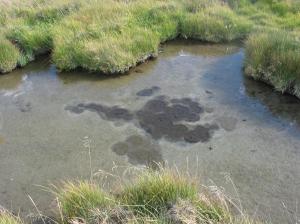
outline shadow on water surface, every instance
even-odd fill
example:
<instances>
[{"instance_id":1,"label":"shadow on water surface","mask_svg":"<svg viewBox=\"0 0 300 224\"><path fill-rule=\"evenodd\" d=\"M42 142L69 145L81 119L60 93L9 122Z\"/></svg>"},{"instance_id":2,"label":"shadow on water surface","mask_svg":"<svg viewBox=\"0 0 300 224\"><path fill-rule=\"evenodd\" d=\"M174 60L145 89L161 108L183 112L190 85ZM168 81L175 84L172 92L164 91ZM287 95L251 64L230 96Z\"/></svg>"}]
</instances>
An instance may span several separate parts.
<instances>
[{"instance_id":1,"label":"shadow on water surface","mask_svg":"<svg viewBox=\"0 0 300 224\"><path fill-rule=\"evenodd\" d=\"M0 92L2 91L13 90L19 87L22 83L22 82L27 75L36 74L40 74L42 75L48 71L50 67L49 57L43 56L42 57L35 61L29 64L23 68L17 69L11 72L12 73L4 74L0 75Z\"/></svg>"},{"instance_id":2,"label":"shadow on water surface","mask_svg":"<svg viewBox=\"0 0 300 224\"><path fill-rule=\"evenodd\" d=\"M243 81L244 79L245 92L248 97L264 105L267 110L274 116L278 118L284 119L292 123L296 123L300 127L300 100L294 96L287 94L282 94L279 92L274 91L272 87L263 83L252 79L248 77L244 77Z\"/></svg>"},{"instance_id":3,"label":"shadow on water surface","mask_svg":"<svg viewBox=\"0 0 300 224\"><path fill-rule=\"evenodd\" d=\"M234 53L225 57L219 58L206 73L202 80L204 83L204 88L207 88L214 92L214 91L218 92L218 98L221 103L234 106L246 114L255 115L259 117L263 117L267 121L270 119L277 122L289 125L293 123L300 127L300 100L292 95L278 93L270 86L262 82L254 80L252 78L244 76L242 71L243 71L244 52L241 48L238 52Z\"/></svg>"},{"instance_id":4,"label":"shadow on water surface","mask_svg":"<svg viewBox=\"0 0 300 224\"><path fill-rule=\"evenodd\" d=\"M106 74L94 72L88 72L80 69L75 71L65 72L59 72L57 73L57 77L66 85L78 83L86 81L87 82L108 82L111 84L115 83L119 85L128 84L144 74L151 71L155 66L158 60L154 59L150 59L150 60L134 68L133 68L128 72L124 74Z\"/></svg>"},{"instance_id":5,"label":"shadow on water surface","mask_svg":"<svg viewBox=\"0 0 300 224\"><path fill-rule=\"evenodd\" d=\"M177 55L183 56L194 55L192 56L213 57L220 57L232 54L237 52L240 50L240 46L237 44L216 44L202 43L196 40L192 40L180 39L181 40L176 40L165 43L162 49L163 54L158 56L164 58L166 58L173 57Z\"/></svg>"}]
</instances>

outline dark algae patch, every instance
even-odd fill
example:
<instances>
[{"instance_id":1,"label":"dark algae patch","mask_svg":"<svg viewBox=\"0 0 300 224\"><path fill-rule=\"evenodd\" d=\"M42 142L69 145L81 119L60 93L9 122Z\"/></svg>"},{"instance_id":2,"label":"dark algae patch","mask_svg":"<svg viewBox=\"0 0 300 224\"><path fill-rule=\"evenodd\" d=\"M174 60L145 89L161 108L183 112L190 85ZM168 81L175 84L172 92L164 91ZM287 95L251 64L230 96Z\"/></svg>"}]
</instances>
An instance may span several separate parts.
<instances>
[{"instance_id":1,"label":"dark algae patch","mask_svg":"<svg viewBox=\"0 0 300 224\"><path fill-rule=\"evenodd\" d=\"M133 116L128 110L117 106L110 107L99 104L94 103L90 103L84 104L85 103L81 103L75 106L67 106L65 109L71 112L76 114L80 114L86 111L94 112L104 119L111 120L123 120L128 121L132 120Z\"/></svg>"},{"instance_id":2,"label":"dark algae patch","mask_svg":"<svg viewBox=\"0 0 300 224\"><path fill-rule=\"evenodd\" d=\"M184 141L189 143L208 142L213 135L214 131L218 130L219 126L215 123L207 124L199 124L201 117L205 112L205 108L196 101L190 98L170 99L166 96L158 96L146 102L142 108L136 111L130 111L119 106L113 106L111 107L95 103L80 103L74 106L66 106L65 109L73 113L78 114L88 111L97 113L101 118L112 121L118 120L129 121L133 121L149 135L154 139L158 140L161 139L165 139L172 142ZM228 131L232 131L235 127L235 122L228 124L226 124L232 120L226 121L220 123L222 128ZM123 147L117 147L116 153L132 155L133 151L129 151L123 152L125 149L124 143L120 143Z\"/></svg>"},{"instance_id":3,"label":"dark algae patch","mask_svg":"<svg viewBox=\"0 0 300 224\"><path fill-rule=\"evenodd\" d=\"M143 108L142 108L136 113L140 126L149 134L155 139L165 138L171 141L180 141L184 140L184 136L190 131L190 127L182 122L196 122L200 120L200 114L203 113L203 110L199 103L187 98L179 99L172 99L170 100L163 96L160 96L148 101Z\"/></svg>"},{"instance_id":4,"label":"dark algae patch","mask_svg":"<svg viewBox=\"0 0 300 224\"><path fill-rule=\"evenodd\" d=\"M219 129L218 125L214 124L210 125L209 124L207 125L198 125L193 129L187 132L184 136L184 140L187 142L191 143L204 142L208 142L210 139L214 131Z\"/></svg>"},{"instance_id":5,"label":"dark algae patch","mask_svg":"<svg viewBox=\"0 0 300 224\"><path fill-rule=\"evenodd\" d=\"M154 86L153 87L144 89L139 91L136 95L142 97L151 96L160 90L160 87Z\"/></svg>"},{"instance_id":6,"label":"dark algae patch","mask_svg":"<svg viewBox=\"0 0 300 224\"><path fill-rule=\"evenodd\" d=\"M112 150L118 155L123 156L127 156L130 163L134 165L145 165L149 166L154 167L158 164L162 164L163 163L163 159L161 154L161 150L159 146L159 145L149 138L137 135L132 135L125 140L117 143L112 146Z\"/></svg>"}]
</instances>

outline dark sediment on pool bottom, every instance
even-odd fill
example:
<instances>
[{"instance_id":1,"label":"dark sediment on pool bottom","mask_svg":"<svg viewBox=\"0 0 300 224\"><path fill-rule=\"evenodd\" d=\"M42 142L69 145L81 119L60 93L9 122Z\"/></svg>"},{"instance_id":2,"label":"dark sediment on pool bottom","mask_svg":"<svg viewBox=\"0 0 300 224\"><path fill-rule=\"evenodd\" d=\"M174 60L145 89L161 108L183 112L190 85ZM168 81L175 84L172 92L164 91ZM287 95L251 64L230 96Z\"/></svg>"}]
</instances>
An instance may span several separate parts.
<instances>
[{"instance_id":1,"label":"dark sediment on pool bottom","mask_svg":"<svg viewBox=\"0 0 300 224\"><path fill-rule=\"evenodd\" d=\"M215 124L209 125L211 124L207 124L205 125L197 125L194 129L187 132L184 136L184 140L190 143L205 142L209 141L210 137L211 139L212 132L219 129L219 126Z\"/></svg>"},{"instance_id":2,"label":"dark sediment on pool bottom","mask_svg":"<svg viewBox=\"0 0 300 224\"><path fill-rule=\"evenodd\" d=\"M164 138L171 141L186 141L192 143L209 141L211 137L213 129L210 128L210 126L206 127L199 125L190 129L189 126L183 123L184 122L194 123L200 120L200 116L204 111L199 103L188 98L177 99L173 99L169 100L164 96L160 96L148 101L136 114L140 126L155 139L159 139Z\"/></svg>"},{"instance_id":3,"label":"dark sediment on pool bottom","mask_svg":"<svg viewBox=\"0 0 300 224\"><path fill-rule=\"evenodd\" d=\"M134 135L129 137L124 141L122 141L117 143L112 146L112 150L118 155L123 156L127 156L130 163L134 165L146 165L154 168L158 166L158 164L163 164L163 159L161 154L161 150L158 144L149 138L137 135Z\"/></svg>"},{"instance_id":4,"label":"dark sediment on pool bottom","mask_svg":"<svg viewBox=\"0 0 300 224\"><path fill-rule=\"evenodd\" d=\"M160 90L160 87L154 86L153 87L144 89L139 91L139 92L136 93L137 96L145 97L147 96L151 96L155 93Z\"/></svg>"},{"instance_id":5,"label":"dark sediment on pool bottom","mask_svg":"<svg viewBox=\"0 0 300 224\"><path fill-rule=\"evenodd\" d=\"M70 111L76 114L80 114L87 110L88 111L97 113L100 116L104 119L111 120L111 121L116 120L120 120L129 121L133 119L133 115L127 109L121 108L117 106L110 107L99 104L94 103L90 103L84 104L82 103L75 106L67 106L65 109Z\"/></svg>"},{"instance_id":6,"label":"dark sediment on pool bottom","mask_svg":"<svg viewBox=\"0 0 300 224\"><path fill-rule=\"evenodd\" d=\"M130 111L127 109L116 106L111 107L94 103L83 103L73 106L67 106L65 109L73 113L78 114L88 111L97 113L101 118L112 121L119 120L128 121L138 121L134 122L154 139L160 139L165 138L166 140L178 142L179 141L185 141L191 143L204 142L208 142L211 138L215 130L219 129L219 126L215 123L201 125L196 123L196 122L200 121L202 115L205 111L203 107L196 101L189 98L171 99L165 96L158 96L146 102L146 103L139 111Z\"/></svg>"}]
</instances>

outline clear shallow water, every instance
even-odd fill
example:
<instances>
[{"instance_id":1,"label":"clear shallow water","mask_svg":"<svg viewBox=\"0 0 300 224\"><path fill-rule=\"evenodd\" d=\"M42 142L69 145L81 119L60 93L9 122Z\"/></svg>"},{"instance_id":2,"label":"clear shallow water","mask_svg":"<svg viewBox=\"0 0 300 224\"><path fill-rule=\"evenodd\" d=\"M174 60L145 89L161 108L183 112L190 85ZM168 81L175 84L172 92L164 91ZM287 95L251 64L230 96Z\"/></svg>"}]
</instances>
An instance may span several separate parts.
<instances>
[{"instance_id":1,"label":"clear shallow water","mask_svg":"<svg viewBox=\"0 0 300 224\"><path fill-rule=\"evenodd\" d=\"M139 66L128 75L112 77L106 77L83 72L71 73L58 73L47 59L43 59L11 74L0 77L0 204L10 209L27 214L34 209L28 197L30 195L40 209L48 211L51 206L50 196L38 186L63 179L84 178L89 177L89 152L83 145L87 135L91 143L92 164L94 172L99 169L110 170L115 163L121 166L151 164L152 161L173 164L185 170L188 165L190 171L201 175L203 183L207 185L215 184L225 187L230 194L237 196L231 183L225 180L230 177L235 184L245 208L252 214L277 223L294 223L298 214L297 206L300 196L300 101L290 96L283 96L272 91L270 87L242 76L243 49L233 45L202 45L195 43L173 42L164 46L158 59Z\"/></svg>"}]
</instances>

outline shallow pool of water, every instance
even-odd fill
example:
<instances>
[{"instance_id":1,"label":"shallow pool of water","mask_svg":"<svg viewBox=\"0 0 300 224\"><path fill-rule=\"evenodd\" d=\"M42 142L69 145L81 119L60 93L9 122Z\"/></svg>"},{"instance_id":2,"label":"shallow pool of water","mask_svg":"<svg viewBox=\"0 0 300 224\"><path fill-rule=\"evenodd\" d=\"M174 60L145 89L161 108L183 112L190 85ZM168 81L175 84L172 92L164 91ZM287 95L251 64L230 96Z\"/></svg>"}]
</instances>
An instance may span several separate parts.
<instances>
[{"instance_id":1,"label":"shallow pool of water","mask_svg":"<svg viewBox=\"0 0 300 224\"><path fill-rule=\"evenodd\" d=\"M126 75L113 77L81 72L59 73L46 57L21 69L0 77L0 204L10 209L26 214L35 211L29 196L33 199L40 210L48 211L51 206L50 195L42 191L42 187L61 179L88 178L90 171L89 157L92 157L92 168L94 172L100 169L109 171L116 164L120 166L138 165L154 165L158 162L171 164L201 176L203 184L223 186L229 194L240 199L245 209L252 215L278 223L295 223L298 215L297 205L300 195L300 101L293 97L276 93L268 86L244 77L242 73L242 66L244 55L243 49L234 45L204 45L183 41L170 43L164 46L158 59L139 66Z\"/></svg>"}]
</instances>

